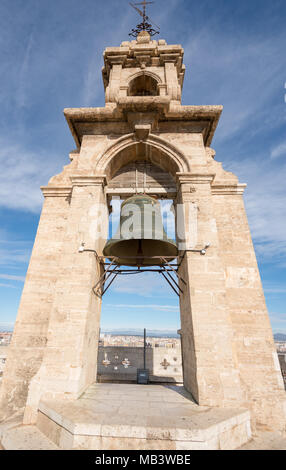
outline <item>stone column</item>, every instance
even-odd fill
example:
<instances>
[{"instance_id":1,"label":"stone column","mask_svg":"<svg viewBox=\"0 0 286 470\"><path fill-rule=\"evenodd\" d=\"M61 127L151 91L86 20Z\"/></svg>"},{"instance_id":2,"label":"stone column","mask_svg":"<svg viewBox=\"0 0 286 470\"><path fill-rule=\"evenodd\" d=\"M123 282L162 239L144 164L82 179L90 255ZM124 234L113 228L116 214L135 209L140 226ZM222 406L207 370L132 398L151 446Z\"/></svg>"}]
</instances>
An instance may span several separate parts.
<instances>
[{"instance_id":1,"label":"stone column","mask_svg":"<svg viewBox=\"0 0 286 470\"><path fill-rule=\"evenodd\" d=\"M262 287L254 249L244 207L243 194L246 185L231 185L218 183L212 187L213 200L221 252L221 258L224 265L226 280L226 298L233 329L233 348L241 379L242 386L247 399L247 403L251 410L253 418L258 425L266 425L269 429L278 430L285 430L286 424L286 396L282 377Z\"/></svg>"},{"instance_id":2,"label":"stone column","mask_svg":"<svg viewBox=\"0 0 286 470\"><path fill-rule=\"evenodd\" d=\"M12 341L9 347L8 357L0 393L0 419L8 416L19 409L25 406L29 384L32 378L38 371L42 362L43 355L46 347L50 314L53 303L55 286L57 279L59 267L59 262L69 209L69 198L72 188L57 188L42 188L45 198L35 241L27 273L14 330Z\"/></svg>"},{"instance_id":3,"label":"stone column","mask_svg":"<svg viewBox=\"0 0 286 470\"><path fill-rule=\"evenodd\" d=\"M178 173L178 203L184 204L186 211L188 205L195 207L197 211L197 238L195 247L189 244L186 248L196 249L204 247L208 243L212 244L204 257L200 253L186 252L180 268L179 273L186 282L181 284L183 292L180 298L183 358L184 364L184 384L187 390L190 391L199 405L225 407L236 407L243 402L243 396L237 366L234 360L232 348L232 328L230 316L226 304L226 297L224 269L220 256L218 236L211 196L211 182L215 176L206 174L182 174ZM189 222L187 214L184 221L187 228Z\"/></svg>"},{"instance_id":4,"label":"stone column","mask_svg":"<svg viewBox=\"0 0 286 470\"><path fill-rule=\"evenodd\" d=\"M85 242L85 247L100 252L106 239L106 233L97 239L94 235L98 225L104 222L107 211L103 189L104 177L88 177L80 176L71 178L73 187L70 210L61 254L59 262L60 266L55 291L55 295L48 330L48 340L41 368L31 382L24 418L24 423L28 424L36 421L38 405L41 398L50 399L77 399L89 385L96 380L97 364L97 354L101 303L101 299L94 294L93 289L101 273L101 268L94 253L88 252L79 253L80 242ZM99 204L103 204L102 213L97 212Z\"/></svg>"}]
</instances>

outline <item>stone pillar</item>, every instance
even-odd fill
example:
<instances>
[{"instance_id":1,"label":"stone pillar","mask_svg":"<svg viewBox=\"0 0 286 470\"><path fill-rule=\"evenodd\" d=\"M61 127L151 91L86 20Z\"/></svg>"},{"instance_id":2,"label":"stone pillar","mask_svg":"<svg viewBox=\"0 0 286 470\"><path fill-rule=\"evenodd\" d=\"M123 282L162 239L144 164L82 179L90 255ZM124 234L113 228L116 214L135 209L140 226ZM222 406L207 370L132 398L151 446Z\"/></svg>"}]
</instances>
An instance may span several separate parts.
<instances>
[{"instance_id":1,"label":"stone pillar","mask_svg":"<svg viewBox=\"0 0 286 470\"><path fill-rule=\"evenodd\" d=\"M181 282L181 287L184 291L180 298L182 342L184 369L184 384L187 390L190 391L199 405L223 407L236 407L244 402L237 366L233 357L232 344L232 329L231 320L226 303L225 276L220 254L216 222L213 209L211 191L211 183L214 176L206 174L197 175L189 174L178 174L178 202L185 206L193 204L197 209L197 235L196 246L187 246L186 248L198 249L204 247L207 242L211 244L206 256L191 252L186 252L179 271L180 276L186 281L186 285ZM189 222L186 216L185 221L186 227Z\"/></svg>"},{"instance_id":2,"label":"stone pillar","mask_svg":"<svg viewBox=\"0 0 286 470\"><path fill-rule=\"evenodd\" d=\"M12 341L9 349L8 358L0 393L0 419L8 416L25 406L29 384L32 378L38 371L41 364L47 341L49 319L54 297L54 291L59 269L59 262L69 209L69 198L72 188L50 188L43 191L45 198L33 250L20 303Z\"/></svg>"},{"instance_id":3,"label":"stone pillar","mask_svg":"<svg viewBox=\"0 0 286 470\"><path fill-rule=\"evenodd\" d=\"M217 224L221 259L224 265L226 280L226 298L233 329L233 349L241 378L241 382L246 399L256 423L274 430L285 430L286 422L285 393L284 386L262 287L254 249L246 216L243 199L244 185L215 184L212 189L215 215Z\"/></svg>"},{"instance_id":4,"label":"stone pillar","mask_svg":"<svg viewBox=\"0 0 286 470\"><path fill-rule=\"evenodd\" d=\"M118 98L120 90L121 79L122 65L121 63L114 63L112 66L110 73L110 77L109 84L106 90L106 102L115 102Z\"/></svg>"},{"instance_id":5,"label":"stone pillar","mask_svg":"<svg viewBox=\"0 0 286 470\"><path fill-rule=\"evenodd\" d=\"M24 418L24 423L28 424L36 422L38 405L41 398L52 399L77 399L89 385L96 380L97 364L97 354L101 303L101 299L94 294L93 289L102 271L94 253L88 252L79 253L79 246L84 240L86 248L100 251L106 239L106 233L95 239L94 233L98 229L97 225L104 223L105 213L97 213L99 204L103 204L103 212L107 211L103 188L104 177L81 177L72 177L73 187L70 210L59 263L60 267L55 288L55 295L48 330L48 341L41 367L31 382Z\"/></svg>"},{"instance_id":6,"label":"stone pillar","mask_svg":"<svg viewBox=\"0 0 286 470\"><path fill-rule=\"evenodd\" d=\"M181 89L179 85L177 69L175 65L175 62L166 62L165 65L165 72L167 88L167 93L171 98L171 100L180 101L181 97Z\"/></svg>"}]
</instances>

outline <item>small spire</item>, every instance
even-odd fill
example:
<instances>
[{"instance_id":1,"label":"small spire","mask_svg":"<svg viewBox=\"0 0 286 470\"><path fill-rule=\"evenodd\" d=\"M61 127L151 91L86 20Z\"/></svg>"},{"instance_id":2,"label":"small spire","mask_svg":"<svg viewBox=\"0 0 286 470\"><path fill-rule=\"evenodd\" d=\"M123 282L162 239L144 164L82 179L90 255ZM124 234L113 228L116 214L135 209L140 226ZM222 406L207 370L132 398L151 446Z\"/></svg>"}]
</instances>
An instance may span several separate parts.
<instances>
[{"instance_id":1,"label":"small spire","mask_svg":"<svg viewBox=\"0 0 286 470\"><path fill-rule=\"evenodd\" d=\"M155 36L153 35L159 34L159 31L154 29L152 26L153 25L149 22L152 22L154 26L160 30L160 28L150 17L146 15L146 5L152 4L155 2L146 2L146 0L143 1L135 4L131 3L130 4L140 15L143 19L142 23L138 24L129 34L129 36L132 36L137 38L139 34L143 31L148 33L151 36ZM135 5L139 5L143 6L143 11L142 11Z\"/></svg>"}]
</instances>

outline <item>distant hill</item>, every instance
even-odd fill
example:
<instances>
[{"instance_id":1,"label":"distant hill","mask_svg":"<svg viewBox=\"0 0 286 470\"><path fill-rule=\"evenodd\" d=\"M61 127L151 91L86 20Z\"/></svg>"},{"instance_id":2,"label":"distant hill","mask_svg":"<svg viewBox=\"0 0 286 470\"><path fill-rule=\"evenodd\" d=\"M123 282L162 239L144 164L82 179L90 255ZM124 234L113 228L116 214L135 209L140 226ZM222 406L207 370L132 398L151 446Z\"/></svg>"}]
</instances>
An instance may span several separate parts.
<instances>
[{"instance_id":1,"label":"distant hill","mask_svg":"<svg viewBox=\"0 0 286 470\"><path fill-rule=\"evenodd\" d=\"M102 329L101 332L102 333L113 335L126 336L138 336L142 337L144 334L144 329ZM159 338L157 337L168 338L179 338L179 336L176 331L177 330L150 330L146 329L146 335L149 337L154 337Z\"/></svg>"},{"instance_id":2,"label":"distant hill","mask_svg":"<svg viewBox=\"0 0 286 470\"><path fill-rule=\"evenodd\" d=\"M274 337L275 341L286 341L286 334L279 333L275 333L277 334L274 334Z\"/></svg>"},{"instance_id":3,"label":"distant hill","mask_svg":"<svg viewBox=\"0 0 286 470\"><path fill-rule=\"evenodd\" d=\"M142 337L144 333L143 329L102 329L100 333L104 333L112 335L137 336ZM176 338L180 337L175 330L149 330L147 329L146 333L148 337ZM4 332L13 331L13 325L8 323L0 323L0 332ZM278 333L274 334L274 341L286 341L286 334Z\"/></svg>"}]
</instances>

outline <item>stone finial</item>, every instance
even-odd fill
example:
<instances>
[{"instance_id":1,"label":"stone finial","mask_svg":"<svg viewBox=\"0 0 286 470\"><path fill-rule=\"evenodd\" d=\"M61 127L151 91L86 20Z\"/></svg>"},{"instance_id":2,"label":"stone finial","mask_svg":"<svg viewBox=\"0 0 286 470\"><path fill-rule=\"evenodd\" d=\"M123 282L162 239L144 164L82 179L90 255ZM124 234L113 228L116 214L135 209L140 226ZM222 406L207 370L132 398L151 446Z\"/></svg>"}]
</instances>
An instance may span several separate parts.
<instances>
[{"instance_id":1,"label":"stone finial","mask_svg":"<svg viewBox=\"0 0 286 470\"><path fill-rule=\"evenodd\" d=\"M138 44L147 44L151 41L151 37L149 33L146 31L141 31L138 35L136 40Z\"/></svg>"}]
</instances>

